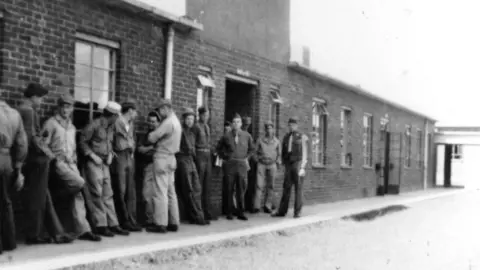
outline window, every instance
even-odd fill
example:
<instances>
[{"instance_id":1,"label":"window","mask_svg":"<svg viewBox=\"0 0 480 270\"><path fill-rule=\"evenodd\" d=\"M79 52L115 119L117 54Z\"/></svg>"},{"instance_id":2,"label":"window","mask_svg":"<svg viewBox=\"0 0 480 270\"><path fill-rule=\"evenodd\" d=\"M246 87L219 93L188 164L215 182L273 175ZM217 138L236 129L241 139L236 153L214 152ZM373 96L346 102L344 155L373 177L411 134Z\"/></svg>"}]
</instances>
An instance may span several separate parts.
<instances>
[{"instance_id":1,"label":"window","mask_svg":"<svg viewBox=\"0 0 480 270\"><path fill-rule=\"evenodd\" d=\"M279 122L280 106L283 102L281 96L280 97L279 87L277 86L272 86L270 92L270 102L268 119L273 123L276 136L278 136L279 130Z\"/></svg>"},{"instance_id":2,"label":"window","mask_svg":"<svg viewBox=\"0 0 480 270\"><path fill-rule=\"evenodd\" d=\"M463 149L462 145L453 145L453 152L452 150L453 159L462 159L463 153Z\"/></svg>"},{"instance_id":3,"label":"window","mask_svg":"<svg viewBox=\"0 0 480 270\"><path fill-rule=\"evenodd\" d=\"M116 54L115 49L119 48L120 44L81 34L77 34L77 40L75 44L75 71L74 90L75 108L73 118L75 126L79 129L83 128L90 121L104 108L109 100L113 100L115 95L116 61Z\"/></svg>"},{"instance_id":4,"label":"window","mask_svg":"<svg viewBox=\"0 0 480 270\"><path fill-rule=\"evenodd\" d=\"M416 146L417 144L417 166L418 168L422 168L423 166L423 146L424 148L423 142L424 138L423 137L423 131L419 129L417 129L417 135L416 137L417 141Z\"/></svg>"},{"instance_id":5,"label":"window","mask_svg":"<svg viewBox=\"0 0 480 270\"><path fill-rule=\"evenodd\" d=\"M373 153L372 155L373 149L373 116L370 114L364 114L363 121L363 150L364 166L368 167L372 167L373 165Z\"/></svg>"},{"instance_id":6,"label":"window","mask_svg":"<svg viewBox=\"0 0 480 270\"><path fill-rule=\"evenodd\" d=\"M198 114L198 109L203 106L204 106L210 109L211 106L210 101L211 101L212 89L216 87L215 86L214 81L211 76L212 71L211 68L204 66L199 66L200 74L197 78L198 79L197 90L197 112Z\"/></svg>"},{"instance_id":7,"label":"window","mask_svg":"<svg viewBox=\"0 0 480 270\"><path fill-rule=\"evenodd\" d=\"M314 99L312 106L312 130L311 134L312 142L311 146L312 148L312 166L317 167L321 167L326 165L326 151L327 123L327 119L328 113L326 109L326 105L325 101L321 100Z\"/></svg>"},{"instance_id":8,"label":"window","mask_svg":"<svg viewBox=\"0 0 480 270\"><path fill-rule=\"evenodd\" d=\"M341 127L341 142L340 140L341 146L341 162L342 166L347 167L351 167L353 163L353 159L351 150L352 146L351 147L352 117L352 113L350 108L343 107L341 113L340 125Z\"/></svg>"},{"instance_id":9,"label":"window","mask_svg":"<svg viewBox=\"0 0 480 270\"><path fill-rule=\"evenodd\" d=\"M384 142L386 139L386 134L388 131L388 119L384 118L381 118L380 123L380 141Z\"/></svg>"},{"instance_id":10,"label":"window","mask_svg":"<svg viewBox=\"0 0 480 270\"><path fill-rule=\"evenodd\" d=\"M412 130L411 126L407 125L406 127L404 139L404 150L405 148L404 155L404 159L405 167L408 168L411 166L411 158L412 138Z\"/></svg>"}]
</instances>

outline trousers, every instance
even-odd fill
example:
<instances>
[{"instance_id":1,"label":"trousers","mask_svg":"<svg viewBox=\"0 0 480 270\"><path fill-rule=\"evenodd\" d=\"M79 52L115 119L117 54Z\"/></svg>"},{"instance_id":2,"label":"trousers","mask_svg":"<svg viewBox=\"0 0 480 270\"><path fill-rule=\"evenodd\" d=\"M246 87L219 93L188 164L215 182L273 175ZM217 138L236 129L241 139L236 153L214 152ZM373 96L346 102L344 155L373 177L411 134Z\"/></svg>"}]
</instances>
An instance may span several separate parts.
<instances>
[{"instance_id":1,"label":"trousers","mask_svg":"<svg viewBox=\"0 0 480 270\"><path fill-rule=\"evenodd\" d=\"M243 215L245 210L245 195L247 184L248 178L247 169L247 164L242 160L231 160L226 162L227 184L228 193L227 196L227 215L231 215L234 214L234 202L233 195L235 192L236 202L236 211L238 215Z\"/></svg>"},{"instance_id":2,"label":"trousers","mask_svg":"<svg viewBox=\"0 0 480 270\"><path fill-rule=\"evenodd\" d=\"M211 197L210 193L212 177L212 168L211 155L210 151L200 151L196 150L196 167L198 171L198 176L201 186L201 203L205 219L211 219Z\"/></svg>"},{"instance_id":3,"label":"trousers","mask_svg":"<svg viewBox=\"0 0 480 270\"><path fill-rule=\"evenodd\" d=\"M254 209L260 209L262 206L270 210L271 210L275 207L274 202L274 184L277 172L277 165L274 163L270 165L266 165L259 163L257 165L257 174L255 194L253 203L254 205ZM265 191L265 196L262 202L262 196Z\"/></svg>"},{"instance_id":4,"label":"trousers","mask_svg":"<svg viewBox=\"0 0 480 270\"><path fill-rule=\"evenodd\" d=\"M176 181L176 185L178 188L177 193L180 199L183 204L186 215L191 222L203 222L205 218L204 217L204 212L202 208L202 189L200 185L199 179L194 161L192 156L182 156L177 158L177 168L175 174Z\"/></svg>"},{"instance_id":5,"label":"trousers","mask_svg":"<svg viewBox=\"0 0 480 270\"><path fill-rule=\"evenodd\" d=\"M303 203L303 177L300 177L298 174L300 167L300 162L289 163L285 164L285 176L283 186L283 191L281 200L280 205L278 210L278 214L283 215L287 214L288 210L291 192L292 186L294 186L295 192L294 214L300 214L302 209Z\"/></svg>"},{"instance_id":6,"label":"trousers","mask_svg":"<svg viewBox=\"0 0 480 270\"><path fill-rule=\"evenodd\" d=\"M0 152L0 252L13 250L17 248L16 241L16 234L13 210L12 203L10 196L12 189L12 174L13 170L10 155L2 154Z\"/></svg>"},{"instance_id":7,"label":"trousers","mask_svg":"<svg viewBox=\"0 0 480 270\"><path fill-rule=\"evenodd\" d=\"M136 227L137 223L136 206L137 208L136 197L136 188L134 175L135 164L131 152L127 150L126 151L116 152L117 156L113 161L111 168L113 189L114 191L114 197L115 205L118 216L118 220L121 225L131 224Z\"/></svg>"}]
</instances>

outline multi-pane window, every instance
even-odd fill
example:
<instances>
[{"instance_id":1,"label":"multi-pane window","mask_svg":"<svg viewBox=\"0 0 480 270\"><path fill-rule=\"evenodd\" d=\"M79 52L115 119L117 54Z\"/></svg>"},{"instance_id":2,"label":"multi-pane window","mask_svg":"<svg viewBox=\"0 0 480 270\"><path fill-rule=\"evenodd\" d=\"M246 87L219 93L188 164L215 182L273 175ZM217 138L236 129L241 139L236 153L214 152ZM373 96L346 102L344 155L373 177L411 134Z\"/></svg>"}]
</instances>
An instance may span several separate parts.
<instances>
[{"instance_id":1,"label":"multi-pane window","mask_svg":"<svg viewBox=\"0 0 480 270\"><path fill-rule=\"evenodd\" d=\"M312 165L316 167L326 166L326 151L327 143L326 145L327 133L327 119L328 113L326 109L326 105L325 101L315 99L312 104L312 130L311 134L312 142L311 146L312 148Z\"/></svg>"},{"instance_id":2,"label":"multi-pane window","mask_svg":"<svg viewBox=\"0 0 480 270\"><path fill-rule=\"evenodd\" d=\"M341 141L340 139L341 147L341 162L343 166L351 167L353 163L353 159L351 150L352 148L351 138L352 136L352 112L350 108L343 107L341 113L340 125L341 131Z\"/></svg>"},{"instance_id":3,"label":"multi-pane window","mask_svg":"<svg viewBox=\"0 0 480 270\"><path fill-rule=\"evenodd\" d=\"M74 122L77 128L82 128L98 114L106 105L109 100L113 100L115 96L116 60L116 50L119 44L93 37L77 34L78 39L75 44L75 66L74 97L75 101Z\"/></svg>"},{"instance_id":4,"label":"multi-pane window","mask_svg":"<svg viewBox=\"0 0 480 270\"><path fill-rule=\"evenodd\" d=\"M200 75L198 75L197 94L197 112L198 114L198 109L203 106L210 108L211 106L210 101L211 103L212 89L216 87L215 86L214 82L210 74L212 72L211 68L203 66L198 67L200 71Z\"/></svg>"},{"instance_id":5,"label":"multi-pane window","mask_svg":"<svg viewBox=\"0 0 480 270\"><path fill-rule=\"evenodd\" d=\"M372 167L373 165L373 153L372 155L373 149L373 116L370 114L364 114L363 119L363 150L364 166L368 167Z\"/></svg>"},{"instance_id":6,"label":"multi-pane window","mask_svg":"<svg viewBox=\"0 0 480 270\"><path fill-rule=\"evenodd\" d=\"M280 106L282 103L282 99L280 95L279 89L280 88L276 86L272 86L270 92L270 98L269 111L268 120L272 122L274 126L274 130L277 136L278 136L279 128L279 122Z\"/></svg>"},{"instance_id":7,"label":"multi-pane window","mask_svg":"<svg viewBox=\"0 0 480 270\"><path fill-rule=\"evenodd\" d=\"M411 165L411 159L412 139L412 130L411 126L407 125L406 127L404 139L404 159L405 167L409 168Z\"/></svg>"},{"instance_id":8,"label":"multi-pane window","mask_svg":"<svg viewBox=\"0 0 480 270\"><path fill-rule=\"evenodd\" d=\"M424 146L423 142L424 138L423 135L423 131L419 129L417 129L417 133L416 137L417 141L416 146L417 144L417 166L418 168L422 168L423 166L423 146Z\"/></svg>"}]
</instances>

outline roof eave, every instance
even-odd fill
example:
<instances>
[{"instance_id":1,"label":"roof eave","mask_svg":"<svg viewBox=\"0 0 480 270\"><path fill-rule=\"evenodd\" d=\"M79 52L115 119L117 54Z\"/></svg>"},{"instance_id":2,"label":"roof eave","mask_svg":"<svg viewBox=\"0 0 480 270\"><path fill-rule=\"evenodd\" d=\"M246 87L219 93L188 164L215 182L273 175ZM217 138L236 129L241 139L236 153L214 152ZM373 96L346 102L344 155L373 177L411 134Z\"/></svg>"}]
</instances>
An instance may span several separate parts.
<instances>
[{"instance_id":1,"label":"roof eave","mask_svg":"<svg viewBox=\"0 0 480 270\"><path fill-rule=\"evenodd\" d=\"M315 70L301 64L297 62L290 62L288 65L289 68L300 73L317 78L317 79L325 81L338 86L355 93L381 102L413 114L419 116L428 120L435 123L437 120L431 117L408 108L404 106L376 95L352 85L324 74L322 74Z\"/></svg>"}]
</instances>

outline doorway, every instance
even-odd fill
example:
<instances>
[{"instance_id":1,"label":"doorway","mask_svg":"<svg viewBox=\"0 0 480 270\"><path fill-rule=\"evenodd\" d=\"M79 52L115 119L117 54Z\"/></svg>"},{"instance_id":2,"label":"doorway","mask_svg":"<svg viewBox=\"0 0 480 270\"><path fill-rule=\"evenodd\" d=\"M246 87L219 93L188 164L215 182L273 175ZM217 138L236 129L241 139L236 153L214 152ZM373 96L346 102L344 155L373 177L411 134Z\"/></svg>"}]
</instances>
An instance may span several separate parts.
<instances>
[{"instance_id":1,"label":"doorway","mask_svg":"<svg viewBox=\"0 0 480 270\"><path fill-rule=\"evenodd\" d=\"M233 116L237 113L242 117L251 117L252 123L252 128L255 124L255 93L256 85L228 78L226 79L225 96L225 121L232 121ZM253 128L251 132L253 134Z\"/></svg>"},{"instance_id":2,"label":"doorway","mask_svg":"<svg viewBox=\"0 0 480 270\"><path fill-rule=\"evenodd\" d=\"M381 125L379 145L379 149L378 154L379 154L378 161L379 161L376 165L376 170L378 179L377 184L377 195L382 196L386 194L389 194L390 178L392 166L391 165L391 134L388 128L388 120L382 118Z\"/></svg>"}]
</instances>

